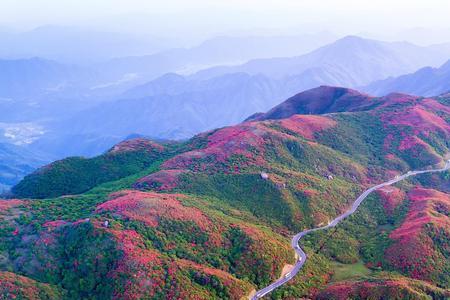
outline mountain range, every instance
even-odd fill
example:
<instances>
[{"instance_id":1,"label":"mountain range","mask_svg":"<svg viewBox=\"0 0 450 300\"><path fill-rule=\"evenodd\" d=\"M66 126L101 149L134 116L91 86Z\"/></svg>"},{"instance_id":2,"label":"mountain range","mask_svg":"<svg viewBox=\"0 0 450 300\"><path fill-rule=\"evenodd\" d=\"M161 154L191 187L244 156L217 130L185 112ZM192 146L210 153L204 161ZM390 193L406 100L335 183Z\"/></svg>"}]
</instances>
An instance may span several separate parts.
<instances>
[{"instance_id":1,"label":"mountain range","mask_svg":"<svg viewBox=\"0 0 450 300\"><path fill-rule=\"evenodd\" d=\"M23 147L20 147L12 144L0 142L0 194L7 191L25 176L45 164L49 163L52 160L41 153L32 152Z\"/></svg>"},{"instance_id":2,"label":"mountain range","mask_svg":"<svg viewBox=\"0 0 450 300\"><path fill-rule=\"evenodd\" d=\"M206 73L213 72L218 69L212 69L190 76L183 76L171 73L125 91L118 99L97 105L81 111L70 118L53 125L56 131L73 136L98 136L105 140L112 140L110 145L132 133L162 139L181 139L188 138L199 132L240 122L253 113L267 110L279 103L284 99L303 90L325 84L339 85L354 87L395 74L401 74L425 65L436 64L448 57L448 53L436 55L437 50L404 43L387 43L350 36L337 41L300 57L256 60L238 67L220 67L221 72L210 76L202 76ZM95 144L95 140L86 137L85 145L89 141ZM96 153L83 152L84 156ZM71 149L68 146L61 149Z\"/></svg>"},{"instance_id":3,"label":"mountain range","mask_svg":"<svg viewBox=\"0 0 450 300\"><path fill-rule=\"evenodd\" d=\"M217 67L198 72L195 76L199 78L205 78L217 76L221 74L237 72L245 72L251 74L263 74L272 78L280 78L297 77L299 82L308 85L305 89L322 84L333 84L351 87L366 85L376 80L384 79L390 76L396 76L411 72L425 66L437 66L448 60L449 54L444 44L438 50L434 47L422 47L404 42L384 42L362 38L355 36L347 36L332 43L319 48L307 54L295 57L252 60L242 65L223 67Z\"/></svg>"},{"instance_id":4,"label":"mountain range","mask_svg":"<svg viewBox=\"0 0 450 300\"><path fill-rule=\"evenodd\" d=\"M29 59L7 60L0 60L0 67L2 71L1 75L0 96L3 98L21 98L33 96L35 97L60 90L65 89L67 85L73 85L72 81L78 81L87 76L83 76L79 67L69 66L52 61L39 58L31 58Z\"/></svg>"},{"instance_id":5,"label":"mountain range","mask_svg":"<svg viewBox=\"0 0 450 300\"><path fill-rule=\"evenodd\" d=\"M287 273L295 259L289 237L300 230L322 226L349 208L358 195L369 187L409 171L440 166L450 157L450 98L444 96L427 98L397 93L376 97L345 88L322 86L296 95L264 113L251 116L246 122L201 133L184 142L157 142L142 138L130 139L113 146L105 154L89 159L74 157L54 162L25 177L12 191L17 199L0 201L0 254L1 278L8 292L18 296L30 290L46 296L67 299L90 298L115 299L149 298L160 299L187 298L194 293L198 299L242 299ZM449 177L447 173L417 176L396 186L386 187L369 196L354 215L326 232L318 231L301 241L309 259L296 277L267 296L273 299L335 299L358 298L374 295L380 299L444 299L450 296L448 251L450 196Z\"/></svg>"},{"instance_id":6,"label":"mountain range","mask_svg":"<svg viewBox=\"0 0 450 300\"><path fill-rule=\"evenodd\" d=\"M42 27L30 32L19 34L10 34L12 41L8 38L3 39L7 49L11 47L11 52L18 53L15 49L15 44L29 43L21 48L31 51L29 55L19 55L15 58L4 58L0 60L0 68L2 72L0 88L0 98L16 102L20 100L41 105L47 100L86 99L91 102L97 102L101 99L116 96L133 87L144 83L170 72L185 72L210 66L246 61L253 58L304 53L334 40L334 36L325 32L312 35L251 37L218 37L208 40L197 46L189 48L179 48L162 51L150 55L118 56L107 59L108 55L100 54L104 61L97 61L74 64L63 60L59 62L57 58L36 46L32 46L33 43L54 45L56 39L73 39L72 43L78 43L77 47L67 46L72 51L53 49L63 52L68 55L80 48L84 51L93 47L98 48L81 29L66 28ZM111 41L103 43L110 44L116 38L116 44L128 44L118 37L110 36ZM103 35L107 40L109 35ZM44 41L41 36L47 36ZM1 57L10 57L5 54Z\"/></svg>"},{"instance_id":7,"label":"mountain range","mask_svg":"<svg viewBox=\"0 0 450 300\"><path fill-rule=\"evenodd\" d=\"M0 61L3 81L0 85L0 108L4 114L1 121L11 125L27 123L43 132L28 146L28 151L42 153L49 157L60 158L75 155L90 157L101 153L116 143L134 134L160 140L171 139L187 139L200 132L237 123L257 112L265 111L298 92L325 84L352 87L365 86L361 89L377 95L383 95L395 90L429 95L445 93L446 65L439 69L425 69L419 72L421 85L417 85L411 77L397 79L415 89L395 85L393 78L383 80L387 77L411 72L425 66L437 66L448 60L449 52L445 44L426 47L421 47L402 42L390 43L348 36L301 56L252 60L242 65L210 68L192 75L180 75L172 72L195 65L201 66L246 60L251 56L260 57L277 54L286 55L296 52L301 53L333 38L325 33L311 36L291 37L250 37L245 44L242 38L223 37L211 40L193 48L168 50L149 56L119 58L84 66L75 66L38 58ZM226 62L222 53L230 53ZM205 54L210 52L216 53L211 56Z\"/></svg>"},{"instance_id":8,"label":"mountain range","mask_svg":"<svg viewBox=\"0 0 450 300\"><path fill-rule=\"evenodd\" d=\"M253 76L243 73L236 73L202 81L190 80L178 75L167 75L148 84L137 87L125 93L121 100L104 103L80 112L71 119L63 121L61 128L69 133L92 133L101 136L107 134L125 137L132 133L168 139L184 139L202 131L231 124L238 123L254 112L265 110L295 91L282 88L282 84L262 76Z\"/></svg>"},{"instance_id":9,"label":"mountain range","mask_svg":"<svg viewBox=\"0 0 450 300\"><path fill-rule=\"evenodd\" d=\"M390 78L374 82L364 88L367 92L378 95L384 95L395 91L414 94L417 95L429 96L442 94L450 92L450 61L447 61L445 64L438 68L428 67L423 68L413 73L404 75L398 77Z\"/></svg>"},{"instance_id":10,"label":"mountain range","mask_svg":"<svg viewBox=\"0 0 450 300\"><path fill-rule=\"evenodd\" d=\"M104 73L113 74L120 78L126 74L135 74L138 78L147 80L154 79L168 72L175 72L183 74L189 74L193 72L214 66L243 63L251 59L284 56L292 56L306 53L326 44L330 43L336 40L335 35L325 32L314 34L307 34L295 36L259 36L229 37L227 36L217 37L207 40L199 45L189 48L177 48L159 52L151 55L121 57L107 61L96 66L99 69Z\"/></svg>"}]
</instances>

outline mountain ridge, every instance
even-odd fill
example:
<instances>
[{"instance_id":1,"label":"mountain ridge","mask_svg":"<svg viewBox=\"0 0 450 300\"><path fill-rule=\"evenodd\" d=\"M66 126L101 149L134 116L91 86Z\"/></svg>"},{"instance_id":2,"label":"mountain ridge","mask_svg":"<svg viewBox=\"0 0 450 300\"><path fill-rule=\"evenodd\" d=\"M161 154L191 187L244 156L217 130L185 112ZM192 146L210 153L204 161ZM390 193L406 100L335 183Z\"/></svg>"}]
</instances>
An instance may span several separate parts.
<instances>
[{"instance_id":1,"label":"mountain ridge","mask_svg":"<svg viewBox=\"0 0 450 300\"><path fill-rule=\"evenodd\" d=\"M437 50L402 42L391 43L361 38L354 36L347 36L302 56L287 58L278 58L262 60L252 60L245 64L234 67L219 67L199 72L194 76L202 78L217 76L224 73L237 72L246 72L252 74L261 73L274 78L280 78L294 76L300 76L312 68L317 67L324 71L329 70L336 82L320 82L324 84L331 84L352 87L357 87L378 79L383 79L389 76L399 75L416 70L421 67L441 64L448 58L448 54L431 55ZM363 70L355 67L359 65L365 66ZM367 59L370 54L371 60ZM303 78L307 78L306 73ZM313 87L309 86L304 89ZM351 71L345 69L353 69Z\"/></svg>"},{"instance_id":2,"label":"mountain ridge","mask_svg":"<svg viewBox=\"0 0 450 300\"><path fill-rule=\"evenodd\" d=\"M420 69L413 73L404 75L397 77L374 82L362 89L367 91L379 95L385 94L390 92L397 91L425 96L430 96L442 94L449 92L450 88L448 85L450 78L450 60L438 68L427 67Z\"/></svg>"}]
</instances>

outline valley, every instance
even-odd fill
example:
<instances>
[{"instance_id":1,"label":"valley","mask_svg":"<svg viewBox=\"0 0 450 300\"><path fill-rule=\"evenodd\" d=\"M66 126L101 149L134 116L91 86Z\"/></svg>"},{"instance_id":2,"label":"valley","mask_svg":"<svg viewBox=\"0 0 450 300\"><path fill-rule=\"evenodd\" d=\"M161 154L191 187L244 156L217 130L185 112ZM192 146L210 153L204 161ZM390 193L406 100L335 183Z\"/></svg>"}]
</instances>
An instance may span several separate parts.
<instances>
[{"instance_id":1,"label":"valley","mask_svg":"<svg viewBox=\"0 0 450 300\"><path fill-rule=\"evenodd\" d=\"M300 248L299 243L301 238L306 235L316 231L329 229L335 227L344 219L355 213L358 208L368 195L377 189L394 184L411 176L427 173L444 172L450 169L450 160L446 162L445 167L438 169L416 171L410 171L407 173L400 176L397 175L396 178L370 188L358 197L352 205L350 210L334 219L325 226L309 229L301 232L297 234L292 238L291 245L296 253L296 264L283 278L256 292L252 299L258 299L263 297L275 289L281 286L293 278L300 270L307 260L307 254Z\"/></svg>"}]
</instances>

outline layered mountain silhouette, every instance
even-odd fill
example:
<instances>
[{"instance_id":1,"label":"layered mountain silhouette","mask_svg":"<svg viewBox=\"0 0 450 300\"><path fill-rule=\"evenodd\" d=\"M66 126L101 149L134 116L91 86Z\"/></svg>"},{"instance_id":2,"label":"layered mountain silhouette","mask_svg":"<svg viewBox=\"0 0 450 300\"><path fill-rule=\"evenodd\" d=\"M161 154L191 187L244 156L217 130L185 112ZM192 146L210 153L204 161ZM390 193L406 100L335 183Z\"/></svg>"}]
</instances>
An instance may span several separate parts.
<instances>
[{"instance_id":1,"label":"layered mountain silhouette","mask_svg":"<svg viewBox=\"0 0 450 300\"><path fill-rule=\"evenodd\" d=\"M365 90L370 93L377 95L384 95L395 91L425 96L431 96L446 93L450 91L450 61L445 63L445 64L438 68L426 67L419 70L413 73L383 80L375 82L363 88Z\"/></svg>"},{"instance_id":2,"label":"layered mountain silhouette","mask_svg":"<svg viewBox=\"0 0 450 300\"><path fill-rule=\"evenodd\" d=\"M153 80L148 80L164 72L185 69L190 65L214 64L222 61L221 52L217 52L215 57L204 57L204 53L221 47L228 42L230 48L243 39L219 38L190 49L180 49L143 57L120 58L87 67L72 66L38 58L0 61L3 79L0 85L0 108L4 113L3 121L14 123L28 122L43 128L45 134L31 145L31 151L46 152L53 157L64 157L70 155L94 156L133 133L158 139L186 139L200 132L241 122L254 113L271 109L283 100L304 90L323 85L338 85L353 88L388 77L410 72L427 65L436 66L448 59L448 47L437 45L430 47L421 47L406 43L389 43L349 36L301 56L254 60L241 65L208 69L191 76L169 73ZM378 82L363 89L372 94L381 95L397 90L422 95L433 95L446 92L446 64L439 69L425 68L414 75L418 78L407 76L397 79L403 84L396 84L393 79ZM272 39L256 38L248 41L241 53L235 50L233 60L245 59L252 53L262 56L269 55L271 51L287 55L280 47L253 52L254 48L269 44ZM292 37L274 38L282 44L292 41ZM297 51L305 51L309 43L303 48L299 39ZM304 108L305 114L310 107L313 114L316 110L310 105ZM173 59L181 53L180 60Z\"/></svg>"},{"instance_id":3,"label":"layered mountain silhouette","mask_svg":"<svg viewBox=\"0 0 450 300\"><path fill-rule=\"evenodd\" d=\"M105 103L81 112L66 122L59 123L60 130L67 130L73 135L87 134L92 135L122 137L135 133L158 138L187 138L198 132L240 122L257 111L266 111L288 97L304 90L322 85L338 85L354 87L393 75L402 74L426 65L436 65L444 61L443 54L434 48L421 47L406 43L388 43L349 36L302 56L291 58L253 60L243 65L232 67L224 67L210 69L192 76L183 76L171 73L141 85L132 88L122 94L119 100Z\"/></svg>"},{"instance_id":4,"label":"layered mountain silhouette","mask_svg":"<svg viewBox=\"0 0 450 300\"><path fill-rule=\"evenodd\" d=\"M134 74L141 80L149 80L154 79L168 72L176 72L186 74L214 66L243 63L251 59L261 58L293 56L306 53L326 44L332 42L336 39L332 34L325 32L314 34L307 34L295 36L261 36L231 37L225 36L209 39L197 46L186 48L179 48L166 50L150 55L121 57L109 60L95 66L103 73L113 74L120 78L125 74Z\"/></svg>"},{"instance_id":5,"label":"layered mountain silhouette","mask_svg":"<svg viewBox=\"0 0 450 300\"><path fill-rule=\"evenodd\" d=\"M196 76L201 78L217 76L221 74L235 72L245 72L251 74L262 74L274 78L284 78L295 77L299 83L300 90L314 87L322 84L337 85L355 87L368 84L373 81L382 79L392 76L396 76L411 72L425 66L438 66L448 59L449 53L444 53L433 47L421 47L404 42L397 42L389 43L352 36L348 36L335 42L298 57L253 60L243 65L228 67L218 67L199 72Z\"/></svg>"}]
</instances>

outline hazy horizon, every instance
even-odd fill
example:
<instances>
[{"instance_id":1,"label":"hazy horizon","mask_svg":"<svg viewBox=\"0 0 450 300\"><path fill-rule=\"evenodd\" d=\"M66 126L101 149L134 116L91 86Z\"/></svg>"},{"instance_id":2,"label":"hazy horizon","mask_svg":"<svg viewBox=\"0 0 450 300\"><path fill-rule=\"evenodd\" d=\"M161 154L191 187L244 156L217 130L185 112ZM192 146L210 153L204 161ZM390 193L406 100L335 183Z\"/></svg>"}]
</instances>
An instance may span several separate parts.
<instances>
[{"instance_id":1,"label":"hazy horizon","mask_svg":"<svg viewBox=\"0 0 450 300\"><path fill-rule=\"evenodd\" d=\"M349 0L341 1L338 7L327 0L311 1L274 0L218 1L195 0L187 2L179 0L153 1L133 0L129 1L117 0L93 0L87 5L80 5L79 1L70 0L56 3L51 0L5 0L0 5L1 26L3 30L26 31L43 26L56 26L79 27L95 31L125 33L147 38L164 38L170 40L174 46L192 46L214 36L279 35L293 35L328 31L339 36L348 35L357 35L387 40L405 40L422 45L450 42L450 27L446 23L447 13L450 9L450 3L442 0L420 1L373 1L357 1Z\"/></svg>"}]
</instances>

